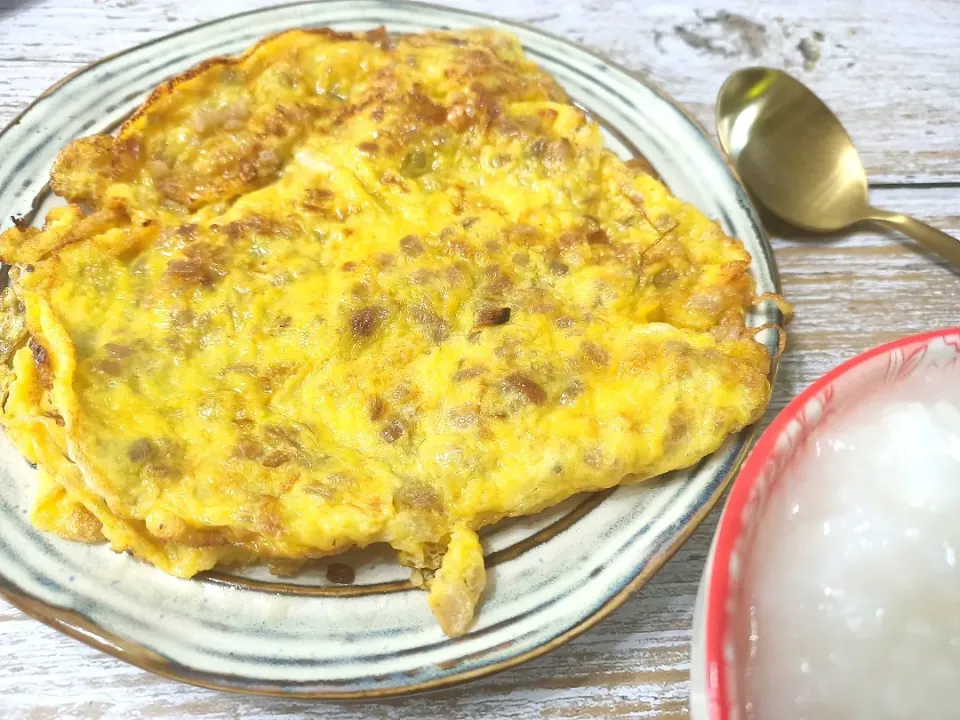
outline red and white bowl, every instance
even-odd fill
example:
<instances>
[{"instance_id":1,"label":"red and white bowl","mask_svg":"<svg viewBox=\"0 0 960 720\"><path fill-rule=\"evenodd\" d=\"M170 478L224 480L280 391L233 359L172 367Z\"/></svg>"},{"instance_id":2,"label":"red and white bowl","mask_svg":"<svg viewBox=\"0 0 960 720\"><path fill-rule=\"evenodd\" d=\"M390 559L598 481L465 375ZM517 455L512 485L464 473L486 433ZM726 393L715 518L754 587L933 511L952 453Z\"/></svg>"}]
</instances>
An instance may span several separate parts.
<instances>
[{"instance_id":1,"label":"red and white bowl","mask_svg":"<svg viewBox=\"0 0 960 720\"><path fill-rule=\"evenodd\" d=\"M863 353L821 377L792 401L770 425L751 452L731 490L715 536L700 585L694 619L691 661L691 715L694 720L746 720L740 668L744 666L737 654L746 644L738 640L738 629L748 628L748 603L743 602L743 569L768 499L778 490L786 471L812 432L832 414L890 391L898 382L918 371L951 373L960 381L960 328L950 328L907 337Z\"/></svg>"}]
</instances>

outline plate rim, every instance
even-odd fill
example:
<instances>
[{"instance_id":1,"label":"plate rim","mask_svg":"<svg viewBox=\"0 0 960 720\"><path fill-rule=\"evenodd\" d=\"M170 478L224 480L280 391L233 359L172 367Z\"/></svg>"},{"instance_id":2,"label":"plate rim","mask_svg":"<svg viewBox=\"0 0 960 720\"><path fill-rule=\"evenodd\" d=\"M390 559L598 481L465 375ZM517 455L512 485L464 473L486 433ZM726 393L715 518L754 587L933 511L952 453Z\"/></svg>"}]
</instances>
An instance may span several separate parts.
<instances>
[{"instance_id":1,"label":"plate rim","mask_svg":"<svg viewBox=\"0 0 960 720\"><path fill-rule=\"evenodd\" d=\"M80 612L41 600L23 591L0 573L0 597L25 614L73 639L131 665L165 678L199 687L245 695L322 700L372 700L406 696L453 687L507 670L539 657L573 640L607 617L650 580L682 547L714 508L738 473L759 430L759 420L741 432L742 444L725 468L724 477L714 491L689 519L671 543L649 559L643 570L607 599L591 614L549 641L511 657L479 667L404 686L346 691L306 691L257 686L236 675L197 670L106 629ZM617 70L647 88L687 119L713 150L728 171L743 200L743 207L762 252L761 258L777 294L782 292L778 267L771 243L753 203L735 167L706 128L684 107L645 74L630 69L592 48L524 22L481 12L416 0L391 0L392 7L451 13L508 29L517 28L572 47ZM44 90L11 119L0 131L0 138L17 126L35 106L75 78L101 65L130 53L222 22L287 8L334 5L344 0L295 0L221 16L185 27L99 58L71 72ZM781 351L771 356L768 378L774 389ZM781 330L784 323L782 313L775 308L776 328Z\"/></svg>"}]
</instances>

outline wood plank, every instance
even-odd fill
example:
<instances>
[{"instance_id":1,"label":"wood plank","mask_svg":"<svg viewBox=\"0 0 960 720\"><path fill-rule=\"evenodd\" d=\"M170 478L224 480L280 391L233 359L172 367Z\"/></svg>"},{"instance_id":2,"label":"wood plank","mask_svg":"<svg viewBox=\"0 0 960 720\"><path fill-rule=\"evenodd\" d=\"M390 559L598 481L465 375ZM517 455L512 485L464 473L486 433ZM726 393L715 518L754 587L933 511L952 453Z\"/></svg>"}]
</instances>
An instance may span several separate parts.
<instances>
[{"instance_id":1,"label":"wood plank","mask_svg":"<svg viewBox=\"0 0 960 720\"><path fill-rule=\"evenodd\" d=\"M13 61L0 59L0 127L4 126L31 101L45 89L82 65L75 63L54 63L43 61Z\"/></svg>"},{"instance_id":2,"label":"wood plank","mask_svg":"<svg viewBox=\"0 0 960 720\"><path fill-rule=\"evenodd\" d=\"M521 4L505 0L467 0L458 6L524 21L585 44L648 77L686 104L705 125L712 127L712 102L724 78L735 69L757 63L786 69L810 84L839 113L859 147L873 182L960 182L960 144L954 120L960 110L960 55L954 51L960 38L960 4L946 1L872 0L756 3L752 0L707 0L679 3L633 3L628 0L530 0ZM269 0L209 0L203 3L132 0L40 0L9 9L0 38L0 61L9 75L1 87L17 84L16 93L0 102L0 123L5 122L18 105L45 89L48 80L98 58L145 40L222 15L272 4Z\"/></svg>"}]
</instances>

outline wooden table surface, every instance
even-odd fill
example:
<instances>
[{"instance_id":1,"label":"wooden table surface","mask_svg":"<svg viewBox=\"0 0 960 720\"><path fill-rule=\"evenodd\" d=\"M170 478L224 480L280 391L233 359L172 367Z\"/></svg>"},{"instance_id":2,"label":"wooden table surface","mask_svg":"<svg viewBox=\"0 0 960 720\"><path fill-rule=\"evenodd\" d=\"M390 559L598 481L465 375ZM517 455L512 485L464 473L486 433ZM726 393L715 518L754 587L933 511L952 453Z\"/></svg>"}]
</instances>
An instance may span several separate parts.
<instances>
[{"instance_id":1,"label":"wooden table surface","mask_svg":"<svg viewBox=\"0 0 960 720\"><path fill-rule=\"evenodd\" d=\"M789 69L812 87L839 113L862 153L877 205L909 213L960 236L960 25L960 2L948 0L774 0L688 0L681 2L619 0L472 0L447 3L521 20L592 47L648 77L692 110L708 128L713 126L712 102L725 76L737 68L760 64ZM315 715L336 720L363 718L448 718L623 717L677 719L687 717L690 624L697 584L716 521L716 511L655 579L613 615L572 643L524 666L476 683L426 697L378 703L326 704L234 696L177 684L130 667L58 634L0 601L0 717L8 719L75 718L296 718ZM958 324L959 275L898 237L869 229L827 239L809 239L771 227L786 296L795 304L796 316L766 422L803 387L841 361L876 344L919 331ZM0 0L0 126L51 83L98 57L202 21L272 3L259 0Z\"/></svg>"}]
</instances>

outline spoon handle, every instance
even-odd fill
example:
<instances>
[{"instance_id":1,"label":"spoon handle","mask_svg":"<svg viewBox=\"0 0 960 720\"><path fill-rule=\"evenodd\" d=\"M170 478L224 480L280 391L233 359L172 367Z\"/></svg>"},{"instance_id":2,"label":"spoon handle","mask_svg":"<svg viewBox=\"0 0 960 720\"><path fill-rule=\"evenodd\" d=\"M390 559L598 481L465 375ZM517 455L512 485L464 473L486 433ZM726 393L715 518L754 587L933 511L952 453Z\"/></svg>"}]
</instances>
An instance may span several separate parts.
<instances>
[{"instance_id":1,"label":"spoon handle","mask_svg":"<svg viewBox=\"0 0 960 720\"><path fill-rule=\"evenodd\" d=\"M960 240L914 218L906 215L875 208L870 208L869 219L880 222L901 232L914 240L926 249L935 253L951 262L955 267L960 268Z\"/></svg>"}]
</instances>

